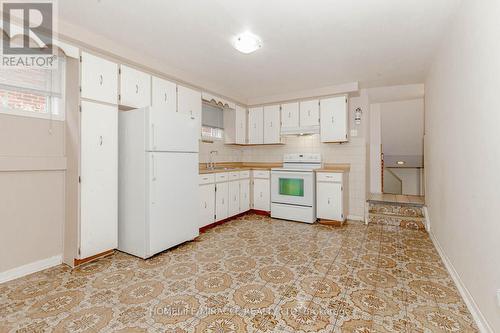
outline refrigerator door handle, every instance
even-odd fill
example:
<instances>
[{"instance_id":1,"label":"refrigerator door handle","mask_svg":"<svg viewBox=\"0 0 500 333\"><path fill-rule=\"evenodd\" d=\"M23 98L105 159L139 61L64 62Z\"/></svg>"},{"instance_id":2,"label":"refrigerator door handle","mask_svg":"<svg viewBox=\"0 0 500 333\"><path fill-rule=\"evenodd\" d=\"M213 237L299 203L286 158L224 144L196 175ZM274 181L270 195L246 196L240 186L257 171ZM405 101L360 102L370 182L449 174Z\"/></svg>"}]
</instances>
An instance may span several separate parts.
<instances>
[{"instance_id":1,"label":"refrigerator door handle","mask_svg":"<svg viewBox=\"0 0 500 333\"><path fill-rule=\"evenodd\" d=\"M155 140L155 128L154 124L155 123L151 124L151 129L152 145L152 149L154 150L156 149Z\"/></svg>"},{"instance_id":2,"label":"refrigerator door handle","mask_svg":"<svg viewBox=\"0 0 500 333\"><path fill-rule=\"evenodd\" d=\"M154 155L151 156L152 160L152 181L156 181L155 166L155 164Z\"/></svg>"}]
</instances>

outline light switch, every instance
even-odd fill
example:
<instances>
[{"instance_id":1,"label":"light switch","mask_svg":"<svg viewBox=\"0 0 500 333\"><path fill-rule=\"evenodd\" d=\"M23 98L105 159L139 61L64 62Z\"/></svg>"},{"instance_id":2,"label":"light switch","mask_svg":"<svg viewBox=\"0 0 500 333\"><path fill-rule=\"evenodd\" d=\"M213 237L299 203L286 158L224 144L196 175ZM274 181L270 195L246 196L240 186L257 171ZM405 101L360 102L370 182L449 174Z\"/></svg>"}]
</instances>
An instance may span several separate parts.
<instances>
[{"instance_id":1,"label":"light switch","mask_svg":"<svg viewBox=\"0 0 500 333\"><path fill-rule=\"evenodd\" d=\"M358 133L359 132L355 129L351 129L350 132L350 136L353 137L357 137Z\"/></svg>"}]
</instances>

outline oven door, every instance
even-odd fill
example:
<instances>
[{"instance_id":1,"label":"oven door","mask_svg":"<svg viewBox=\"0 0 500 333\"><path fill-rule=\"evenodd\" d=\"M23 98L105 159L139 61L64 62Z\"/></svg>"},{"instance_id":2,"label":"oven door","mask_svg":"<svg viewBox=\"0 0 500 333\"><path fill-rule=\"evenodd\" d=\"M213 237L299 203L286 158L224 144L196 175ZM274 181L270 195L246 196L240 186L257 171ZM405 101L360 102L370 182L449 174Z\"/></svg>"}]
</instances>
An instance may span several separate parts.
<instances>
[{"instance_id":1,"label":"oven door","mask_svg":"<svg viewBox=\"0 0 500 333\"><path fill-rule=\"evenodd\" d=\"M314 173L309 171L296 171L274 170L271 173L271 201L274 203L297 205L312 207L314 200Z\"/></svg>"}]
</instances>

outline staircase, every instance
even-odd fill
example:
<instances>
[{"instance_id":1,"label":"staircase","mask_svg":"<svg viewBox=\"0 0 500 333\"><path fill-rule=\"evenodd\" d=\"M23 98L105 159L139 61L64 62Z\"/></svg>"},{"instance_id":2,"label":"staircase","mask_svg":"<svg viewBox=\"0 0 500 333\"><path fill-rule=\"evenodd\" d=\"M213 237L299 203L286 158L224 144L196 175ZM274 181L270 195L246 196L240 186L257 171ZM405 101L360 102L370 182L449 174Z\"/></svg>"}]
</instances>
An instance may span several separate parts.
<instances>
[{"instance_id":1,"label":"staircase","mask_svg":"<svg viewBox=\"0 0 500 333\"><path fill-rule=\"evenodd\" d=\"M420 230L425 230L425 220L423 204L415 203L409 203L393 202L381 200L374 200L368 199L368 223L372 223L397 226L404 228Z\"/></svg>"}]
</instances>

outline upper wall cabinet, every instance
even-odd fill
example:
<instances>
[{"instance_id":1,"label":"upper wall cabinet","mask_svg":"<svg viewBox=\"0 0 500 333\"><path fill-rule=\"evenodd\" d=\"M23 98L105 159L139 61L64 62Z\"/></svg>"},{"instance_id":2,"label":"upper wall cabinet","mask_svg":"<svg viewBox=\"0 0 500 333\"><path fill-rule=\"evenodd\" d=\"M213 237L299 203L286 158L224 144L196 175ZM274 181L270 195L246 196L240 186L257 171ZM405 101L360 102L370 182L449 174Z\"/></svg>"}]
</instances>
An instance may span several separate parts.
<instances>
[{"instance_id":1,"label":"upper wall cabinet","mask_svg":"<svg viewBox=\"0 0 500 333\"><path fill-rule=\"evenodd\" d=\"M201 139L201 126L202 104L201 92L182 86L177 86L177 113L186 123L187 128L180 133L179 134L179 141L190 142L190 151L198 151L199 147L198 140Z\"/></svg>"},{"instance_id":2,"label":"upper wall cabinet","mask_svg":"<svg viewBox=\"0 0 500 333\"><path fill-rule=\"evenodd\" d=\"M234 109L232 108L224 108L224 134L225 138L224 142L227 144L239 144L243 145L246 144L247 120L247 110L237 104Z\"/></svg>"},{"instance_id":3,"label":"upper wall cabinet","mask_svg":"<svg viewBox=\"0 0 500 333\"><path fill-rule=\"evenodd\" d=\"M256 107L254 108L250 108L248 112L248 144L264 144L264 120L263 107Z\"/></svg>"},{"instance_id":4,"label":"upper wall cabinet","mask_svg":"<svg viewBox=\"0 0 500 333\"><path fill-rule=\"evenodd\" d=\"M265 106L263 110L264 120L264 127L263 136L264 136L263 140L264 144L276 144L281 142L280 135L280 129L281 125L280 116L280 105L272 105L270 106Z\"/></svg>"},{"instance_id":5,"label":"upper wall cabinet","mask_svg":"<svg viewBox=\"0 0 500 333\"><path fill-rule=\"evenodd\" d=\"M300 127L319 126L319 100L309 100L300 102Z\"/></svg>"},{"instance_id":6,"label":"upper wall cabinet","mask_svg":"<svg viewBox=\"0 0 500 333\"><path fill-rule=\"evenodd\" d=\"M172 142L171 135L177 131L183 131L182 127L186 120L182 120L176 116L177 106L177 84L156 77L152 77L152 106L146 114L149 128L147 132L149 132L147 149L153 151L164 151L182 149L178 146L181 142Z\"/></svg>"},{"instance_id":7,"label":"upper wall cabinet","mask_svg":"<svg viewBox=\"0 0 500 333\"><path fill-rule=\"evenodd\" d=\"M102 102L113 104L117 105L118 89L118 65L112 62L85 52L82 52L81 57L81 97L92 100Z\"/></svg>"},{"instance_id":8,"label":"upper wall cabinet","mask_svg":"<svg viewBox=\"0 0 500 333\"><path fill-rule=\"evenodd\" d=\"M320 115L321 119L320 130L321 142L344 142L348 141L348 101L347 96L339 96L326 99L322 99L320 103Z\"/></svg>"},{"instance_id":9,"label":"upper wall cabinet","mask_svg":"<svg viewBox=\"0 0 500 333\"><path fill-rule=\"evenodd\" d=\"M120 66L120 100L119 104L131 108L142 108L151 105L151 76L145 73L123 65Z\"/></svg>"},{"instance_id":10,"label":"upper wall cabinet","mask_svg":"<svg viewBox=\"0 0 500 333\"><path fill-rule=\"evenodd\" d=\"M281 119L282 127L283 129L290 128L298 128L299 126L299 105L298 101L293 103L289 103L283 104L281 106Z\"/></svg>"}]
</instances>

